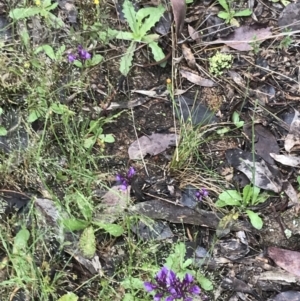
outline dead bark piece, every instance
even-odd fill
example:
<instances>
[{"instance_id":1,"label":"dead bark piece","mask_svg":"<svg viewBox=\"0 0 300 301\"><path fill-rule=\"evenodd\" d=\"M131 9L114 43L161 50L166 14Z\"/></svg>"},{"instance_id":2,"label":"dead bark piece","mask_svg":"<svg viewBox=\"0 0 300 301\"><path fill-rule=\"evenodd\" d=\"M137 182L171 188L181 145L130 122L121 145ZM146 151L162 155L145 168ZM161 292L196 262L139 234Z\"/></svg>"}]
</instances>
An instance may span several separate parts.
<instances>
[{"instance_id":1,"label":"dead bark piece","mask_svg":"<svg viewBox=\"0 0 300 301\"><path fill-rule=\"evenodd\" d=\"M159 219L166 220L173 223L185 223L189 224L198 225L215 229L217 228L219 221L223 215L216 213L199 209L195 210L185 207L157 199L153 199L153 200L140 203L133 206L129 208L129 212L136 213L144 215L153 219ZM252 231L253 229L249 223L247 222L236 221L234 225L232 225L231 230L236 231L244 230L245 231Z\"/></svg>"}]
</instances>

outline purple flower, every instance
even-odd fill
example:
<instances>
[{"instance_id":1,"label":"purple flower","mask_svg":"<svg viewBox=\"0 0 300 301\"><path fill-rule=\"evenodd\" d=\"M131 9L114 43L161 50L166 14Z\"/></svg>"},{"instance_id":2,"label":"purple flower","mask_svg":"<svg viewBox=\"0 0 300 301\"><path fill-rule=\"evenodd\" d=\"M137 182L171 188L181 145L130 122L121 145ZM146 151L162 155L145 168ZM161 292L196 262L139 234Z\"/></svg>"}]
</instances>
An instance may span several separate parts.
<instances>
[{"instance_id":1,"label":"purple flower","mask_svg":"<svg viewBox=\"0 0 300 301\"><path fill-rule=\"evenodd\" d=\"M69 53L68 56L68 61L71 63L75 61L77 59L76 55L75 55L71 53Z\"/></svg>"},{"instance_id":2,"label":"purple flower","mask_svg":"<svg viewBox=\"0 0 300 301\"><path fill-rule=\"evenodd\" d=\"M116 175L116 179L118 186L119 184L122 191L126 191L128 186L129 186L131 180L136 173L135 169L132 167L130 167L126 175L123 175L119 173Z\"/></svg>"},{"instance_id":3,"label":"purple flower","mask_svg":"<svg viewBox=\"0 0 300 301\"><path fill-rule=\"evenodd\" d=\"M147 292L155 291L154 301L160 301L164 296L166 301L172 301L180 299L186 301L193 301L191 295L199 295L201 292L200 288L194 284L194 280L193 276L187 273L182 281L173 271L164 266L157 274L154 278L156 283L146 282L145 281L144 286Z\"/></svg>"},{"instance_id":4,"label":"purple flower","mask_svg":"<svg viewBox=\"0 0 300 301\"><path fill-rule=\"evenodd\" d=\"M202 188L200 189L195 192L195 197L199 200L197 201L202 201L203 196L204 197L207 197L208 195L208 191L204 188Z\"/></svg>"},{"instance_id":5,"label":"purple flower","mask_svg":"<svg viewBox=\"0 0 300 301\"><path fill-rule=\"evenodd\" d=\"M81 60L87 60L91 58L91 54L80 45L78 47L78 54Z\"/></svg>"}]
</instances>

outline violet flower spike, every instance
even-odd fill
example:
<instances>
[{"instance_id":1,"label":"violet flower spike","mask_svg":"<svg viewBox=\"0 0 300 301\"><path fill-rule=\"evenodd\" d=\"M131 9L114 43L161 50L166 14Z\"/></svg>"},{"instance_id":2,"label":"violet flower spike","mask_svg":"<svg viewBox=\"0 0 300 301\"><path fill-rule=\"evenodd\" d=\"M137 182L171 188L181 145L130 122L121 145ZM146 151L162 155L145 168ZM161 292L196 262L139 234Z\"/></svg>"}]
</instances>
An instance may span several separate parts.
<instances>
[{"instance_id":1,"label":"violet flower spike","mask_svg":"<svg viewBox=\"0 0 300 301\"><path fill-rule=\"evenodd\" d=\"M201 292L200 288L196 285L195 285L193 276L187 273L182 281L173 271L164 266L157 274L155 278L156 283L145 282L144 285L146 291L150 292L154 291L155 293L153 301L161 301L163 297L165 301L171 301L178 300L189 301L193 301L192 295L199 295Z\"/></svg>"},{"instance_id":2,"label":"violet flower spike","mask_svg":"<svg viewBox=\"0 0 300 301\"><path fill-rule=\"evenodd\" d=\"M81 60L87 60L91 58L91 54L80 45L78 47L78 54Z\"/></svg>"},{"instance_id":3,"label":"violet flower spike","mask_svg":"<svg viewBox=\"0 0 300 301\"><path fill-rule=\"evenodd\" d=\"M135 169L132 167L130 167L127 173L127 178L129 179L133 177L136 173Z\"/></svg>"},{"instance_id":4,"label":"violet flower spike","mask_svg":"<svg viewBox=\"0 0 300 301\"><path fill-rule=\"evenodd\" d=\"M71 64L72 63L77 59L76 55L75 55L71 53L69 53L68 56L68 60Z\"/></svg>"}]
</instances>

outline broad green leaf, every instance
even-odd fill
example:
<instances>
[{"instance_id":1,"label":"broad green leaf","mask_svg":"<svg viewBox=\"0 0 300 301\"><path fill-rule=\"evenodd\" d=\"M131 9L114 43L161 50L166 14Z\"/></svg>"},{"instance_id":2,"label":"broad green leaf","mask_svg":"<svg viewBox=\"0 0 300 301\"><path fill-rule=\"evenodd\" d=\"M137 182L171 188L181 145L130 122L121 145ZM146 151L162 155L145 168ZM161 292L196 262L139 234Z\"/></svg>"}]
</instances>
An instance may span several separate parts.
<instances>
[{"instance_id":1,"label":"broad green leaf","mask_svg":"<svg viewBox=\"0 0 300 301\"><path fill-rule=\"evenodd\" d=\"M76 191L74 195L74 198L77 205L79 209L81 214L83 215L86 220L90 220L91 216L92 218L93 209L94 209L92 204L81 192L77 191Z\"/></svg>"},{"instance_id":2,"label":"broad green leaf","mask_svg":"<svg viewBox=\"0 0 300 301\"><path fill-rule=\"evenodd\" d=\"M234 124L235 124L240 121L240 117L238 113L238 112L235 111L232 116L232 120Z\"/></svg>"},{"instance_id":3,"label":"broad green leaf","mask_svg":"<svg viewBox=\"0 0 300 301\"><path fill-rule=\"evenodd\" d=\"M83 66L81 62L77 60L76 60L72 63L77 67L82 68L82 66Z\"/></svg>"},{"instance_id":4,"label":"broad green leaf","mask_svg":"<svg viewBox=\"0 0 300 301\"><path fill-rule=\"evenodd\" d=\"M183 263L182 268L186 268L192 264L193 263L193 259L189 258L191 259L188 259Z\"/></svg>"},{"instance_id":5,"label":"broad green leaf","mask_svg":"<svg viewBox=\"0 0 300 301\"><path fill-rule=\"evenodd\" d=\"M219 200L220 200L224 202L228 205L233 206L240 206L241 204L242 198L240 194L235 190L227 190L223 192L219 195Z\"/></svg>"},{"instance_id":6,"label":"broad green leaf","mask_svg":"<svg viewBox=\"0 0 300 301\"><path fill-rule=\"evenodd\" d=\"M259 230L261 229L263 225L263 221L262 220L257 213L254 212L250 210L247 210L245 211L250 219L250 221L254 228L258 229Z\"/></svg>"},{"instance_id":7,"label":"broad green leaf","mask_svg":"<svg viewBox=\"0 0 300 301\"><path fill-rule=\"evenodd\" d=\"M68 292L68 293L59 298L58 301L77 301L79 297L72 292Z\"/></svg>"},{"instance_id":8,"label":"broad green leaf","mask_svg":"<svg viewBox=\"0 0 300 301\"><path fill-rule=\"evenodd\" d=\"M86 61L86 65L89 67L91 66L95 66L99 64L103 59L103 56L99 54L97 54L93 56L92 59Z\"/></svg>"},{"instance_id":9,"label":"broad green leaf","mask_svg":"<svg viewBox=\"0 0 300 301\"><path fill-rule=\"evenodd\" d=\"M145 36L148 31L157 23L165 11L165 9L162 5L158 5L160 6L153 8L155 7L142 9L137 13L137 18L140 11L144 10L146 11L145 14L149 14L149 17L145 19L141 26L138 30L138 32L140 36L141 37ZM139 15L143 16L143 12Z\"/></svg>"},{"instance_id":10,"label":"broad green leaf","mask_svg":"<svg viewBox=\"0 0 300 301\"><path fill-rule=\"evenodd\" d=\"M97 137L100 139L104 142L107 143L114 143L115 141L114 136L111 134L101 134Z\"/></svg>"},{"instance_id":11,"label":"broad green leaf","mask_svg":"<svg viewBox=\"0 0 300 301\"><path fill-rule=\"evenodd\" d=\"M120 66L120 71L125 77L129 73L132 63L134 53L136 46L136 42L132 41L125 54L121 59Z\"/></svg>"},{"instance_id":12,"label":"broad green leaf","mask_svg":"<svg viewBox=\"0 0 300 301\"><path fill-rule=\"evenodd\" d=\"M134 34L137 34L138 32L138 28L136 20L136 13L133 5L131 1L129 0L125 0L123 4L123 10L124 16L128 23L130 28Z\"/></svg>"},{"instance_id":13,"label":"broad green leaf","mask_svg":"<svg viewBox=\"0 0 300 301\"><path fill-rule=\"evenodd\" d=\"M43 45L39 47L35 50L35 52L33 53L37 54L42 51L44 51L49 58L53 60L57 59L56 58L56 56L53 49L50 45Z\"/></svg>"},{"instance_id":14,"label":"broad green leaf","mask_svg":"<svg viewBox=\"0 0 300 301\"><path fill-rule=\"evenodd\" d=\"M66 49L65 45L63 45L57 50L56 55L56 60L58 60L62 58L64 51L65 53L65 47Z\"/></svg>"},{"instance_id":15,"label":"broad green leaf","mask_svg":"<svg viewBox=\"0 0 300 301\"><path fill-rule=\"evenodd\" d=\"M64 219L63 222L63 224L67 231L76 231L85 229L89 224L89 222L87 221L76 219Z\"/></svg>"},{"instance_id":16,"label":"broad green leaf","mask_svg":"<svg viewBox=\"0 0 300 301\"><path fill-rule=\"evenodd\" d=\"M94 255L96 251L96 241L93 227L91 226L86 228L85 228L82 234L81 235L79 242L80 249L85 257L90 258L92 258Z\"/></svg>"},{"instance_id":17,"label":"broad green leaf","mask_svg":"<svg viewBox=\"0 0 300 301\"><path fill-rule=\"evenodd\" d=\"M42 0L42 3L43 7L49 7L51 4L51 0Z\"/></svg>"},{"instance_id":18,"label":"broad green leaf","mask_svg":"<svg viewBox=\"0 0 300 301\"><path fill-rule=\"evenodd\" d=\"M130 276L128 276L125 280L121 282L121 285L126 289L133 289L137 290L145 288L144 287L144 281L139 278L134 277Z\"/></svg>"},{"instance_id":19,"label":"broad green leaf","mask_svg":"<svg viewBox=\"0 0 300 301\"><path fill-rule=\"evenodd\" d=\"M14 239L13 248L13 254L17 254L25 250L26 249L28 240L29 240L30 234L28 230L24 228L22 228L16 235Z\"/></svg>"},{"instance_id":20,"label":"broad green leaf","mask_svg":"<svg viewBox=\"0 0 300 301\"><path fill-rule=\"evenodd\" d=\"M32 111L31 111L27 119L28 122L31 123L35 121L41 116L38 111L34 110Z\"/></svg>"},{"instance_id":21,"label":"broad green leaf","mask_svg":"<svg viewBox=\"0 0 300 301\"><path fill-rule=\"evenodd\" d=\"M244 10L235 12L234 15L236 17L249 16L253 13L252 12L250 9L246 9Z\"/></svg>"},{"instance_id":22,"label":"broad green leaf","mask_svg":"<svg viewBox=\"0 0 300 301\"><path fill-rule=\"evenodd\" d=\"M226 12L229 12L229 8L228 4L226 0L218 0L219 3L223 8Z\"/></svg>"},{"instance_id":23,"label":"broad green leaf","mask_svg":"<svg viewBox=\"0 0 300 301\"><path fill-rule=\"evenodd\" d=\"M10 11L9 15L12 19L16 21L16 20L20 20L26 18L34 16L40 13L41 12L41 8L37 7L31 7L27 8L16 8Z\"/></svg>"},{"instance_id":24,"label":"broad green leaf","mask_svg":"<svg viewBox=\"0 0 300 301\"><path fill-rule=\"evenodd\" d=\"M135 301L136 299L137 298L133 295L129 293L125 293L124 297L123 297L122 301Z\"/></svg>"},{"instance_id":25,"label":"broad green leaf","mask_svg":"<svg viewBox=\"0 0 300 301\"><path fill-rule=\"evenodd\" d=\"M67 112L69 112L69 110L67 106L65 105L64 105L57 103L53 103L50 108L51 108L52 111L57 114L61 115Z\"/></svg>"},{"instance_id":26,"label":"broad green leaf","mask_svg":"<svg viewBox=\"0 0 300 301\"><path fill-rule=\"evenodd\" d=\"M124 232L124 230L122 226L116 224L112 224L97 222L92 221L93 224L99 227L104 230L111 235L115 237L121 236Z\"/></svg>"},{"instance_id":27,"label":"broad green leaf","mask_svg":"<svg viewBox=\"0 0 300 301\"><path fill-rule=\"evenodd\" d=\"M252 199L253 193L253 187L250 185L246 185L243 189L243 203L246 207L249 204L251 199Z\"/></svg>"},{"instance_id":28,"label":"broad green leaf","mask_svg":"<svg viewBox=\"0 0 300 301\"><path fill-rule=\"evenodd\" d=\"M51 2L51 0L50 1L48 0L46 1L49 3L45 3L44 1L44 8L45 6L48 11L55 9L58 5L58 2L54 3L51 5L50 6Z\"/></svg>"},{"instance_id":29,"label":"broad green leaf","mask_svg":"<svg viewBox=\"0 0 300 301\"><path fill-rule=\"evenodd\" d=\"M95 136L90 136L92 137L89 137L85 139L84 140L84 145L83 145L85 149L89 149L95 144L96 140Z\"/></svg>"},{"instance_id":30,"label":"broad green leaf","mask_svg":"<svg viewBox=\"0 0 300 301\"><path fill-rule=\"evenodd\" d=\"M256 186L253 186L252 189L252 196L251 200L253 205L255 204L257 200L260 193L260 188Z\"/></svg>"},{"instance_id":31,"label":"broad green leaf","mask_svg":"<svg viewBox=\"0 0 300 301\"><path fill-rule=\"evenodd\" d=\"M200 284L201 288L205 290L205 291L209 291L213 290L213 285L211 281L207 278L204 275L200 274L197 273L196 278L198 283Z\"/></svg>"},{"instance_id":32,"label":"broad green leaf","mask_svg":"<svg viewBox=\"0 0 300 301\"><path fill-rule=\"evenodd\" d=\"M115 38L118 39L127 40L131 41L134 40L134 36L133 33L129 32L126 32L120 31L116 34Z\"/></svg>"},{"instance_id":33,"label":"broad green leaf","mask_svg":"<svg viewBox=\"0 0 300 301\"><path fill-rule=\"evenodd\" d=\"M50 23L55 29L58 29L64 27L65 25L61 18L57 17L53 14L52 13L48 13L47 16Z\"/></svg>"},{"instance_id":34,"label":"broad green leaf","mask_svg":"<svg viewBox=\"0 0 300 301\"><path fill-rule=\"evenodd\" d=\"M227 206L226 202L222 201L223 200L218 199L215 203L216 206L221 208Z\"/></svg>"},{"instance_id":35,"label":"broad green leaf","mask_svg":"<svg viewBox=\"0 0 300 301\"><path fill-rule=\"evenodd\" d=\"M152 42L148 44L151 49L153 56L155 60L155 61L159 61L163 59L165 56L165 55L162 50L159 46L157 42ZM164 64L160 64L164 66L162 67L165 67L167 62L162 63Z\"/></svg>"},{"instance_id":36,"label":"broad green leaf","mask_svg":"<svg viewBox=\"0 0 300 301\"><path fill-rule=\"evenodd\" d=\"M218 13L218 16L219 18L227 20L229 17L229 13L224 11L222 11Z\"/></svg>"},{"instance_id":37,"label":"broad green leaf","mask_svg":"<svg viewBox=\"0 0 300 301\"><path fill-rule=\"evenodd\" d=\"M7 134L7 130L4 128L6 127L0 126L0 136L6 136Z\"/></svg>"},{"instance_id":38,"label":"broad green leaf","mask_svg":"<svg viewBox=\"0 0 300 301\"><path fill-rule=\"evenodd\" d=\"M255 201L254 203L253 201L253 205L256 205L260 203L264 203L269 197L269 194L264 192L264 193L259 194L259 195Z\"/></svg>"}]
</instances>

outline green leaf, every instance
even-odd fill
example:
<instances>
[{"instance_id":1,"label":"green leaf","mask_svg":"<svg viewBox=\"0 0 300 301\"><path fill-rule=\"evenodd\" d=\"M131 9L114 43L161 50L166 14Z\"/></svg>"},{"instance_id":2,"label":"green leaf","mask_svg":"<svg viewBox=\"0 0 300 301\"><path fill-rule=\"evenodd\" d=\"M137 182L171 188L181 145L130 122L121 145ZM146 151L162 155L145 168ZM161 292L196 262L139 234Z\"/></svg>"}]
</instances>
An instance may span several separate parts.
<instances>
[{"instance_id":1,"label":"green leaf","mask_svg":"<svg viewBox=\"0 0 300 301\"><path fill-rule=\"evenodd\" d=\"M34 16L40 13L41 12L41 8L37 7L32 7L28 8L16 8L10 11L9 15L14 21L19 20L30 17Z\"/></svg>"},{"instance_id":2,"label":"green leaf","mask_svg":"<svg viewBox=\"0 0 300 301\"><path fill-rule=\"evenodd\" d=\"M129 32L127 32L119 31L115 37L117 39L127 40L131 41L134 40L134 36L133 33Z\"/></svg>"},{"instance_id":3,"label":"green leaf","mask_svg":"<svg viewBox=\"0 0 300 301\"><path fill-rule=\"evenodd\" d=\"M93 56L92 59L86 61L86 65L89 67L91 66L95 66L99 64L103 59L103 56L99 54L97 54Z\"/></svg>"},{"instance_id":4,"label":"green leaf","mask_svg":"<svg viewBox=\"0 0 300 301\"><path fill-rule=\"evenodd\" d=\"M128 23L130 28L134 34L138 33L138 28L136 20L136 13L133 5L131 1L127 0L125 0L123 4L123 10L124 16Z\"/></svg>"},{"instance_id":5,"label":"green leaf","mask_svg":"<svg viewBox=\"0 0 300 301\"><path fill-rule=\"evenodd\" d=\"M71 218L69 219L64 219L63 222L64 227L68 230L66 231L76 231L85 229L89 224L89 222L87 221L77 219L73 219Z\"/></svg>"},{"instance_id":6,"label":"green leaf","mask_svg":"<svg viewBox=\"0 0 300 301\"><path fill-rule=\"evenodd\" d=\"M252 12L250 9L246 9L244 10L235 12L234 15L236 17L249 16L253 13Z\"/></svg>"},{"instance_id":7,"label":"green leaf","mask_svg":"<svg viewBox=\"0 0 300 301\"><path fill-rule=\"evenodd\" d=\"M193 263L193 259L189 258L191 259L188 259L183 263L182 268L184 268L184 269L191 265Z\"/></svg>"},{"instance_id":8,"label":"green leaf","mask_svg":"<svg viewBox=\"0 0 300 301\"><path fill-rule=\"evenodd\" d=\"M0 126L0 136L6 136L7 134L7 130L4 128L6 127Z\"/></svg>"},{"instance_id":9,"label":"green leaf","mask_svg":"<svg viewBox=\"0 0 300 301\"><path fill-rule=\"evenodd\" d=\"M122 301L135 301L136 300L135 296L129 293L125 293L124 297L123 297Z\"/></svg>"},{"instance_id":10,"label":"green leaf","mask_svg":"<svg viewBox=\"0 0 300 301\"><path fill-rule=\"evenodd\" d=\"M243 189L243 202L246 207L249 204L253 194L253 187L250 185L246 185Z\"/></svg>"},{"instance_id":11,"label":"green leaf","mask_svg":"<svg viewBox=\"0 0 300 301\"><path fill-rule=\"evenodd\" d=\"M102 223L100 222L92 221L93 224L104 230L111 235L115 237L117 237L121 236L124 232L124 230L122 226L115 224Z\"/></svg>"},{"instance_id":12,"label":"green leaf","mask_svg":"<svg viewBox=\"0 0 300 301\"><path fill-rule=\"evenodd\" d=\"M35 121L40 117L41 117L41 114L36 110L34 110L30 112L28 117L27 120L30 124L31 123Z\"/></svg>"},{"instance_id":13,"label":"green leaf","mask_svg":"<svg viewBox=\"0 0 300 301\"><path fill-rule=\"evenodd\" d=\"M3 110L0 106L0 115L4 114L3 113Z\"/></svg>"},{"instance_id":14,"label":"green leaf","mask_svg":"<svg viewBox=\"0 0 300 301\"><path fill-rule=\"evenodd\" d=\"M81 68L83 67L81 66L83 66L81 62L77 60L76 59L73 63L76 67Z\"/></svg>"},{"instance_id":15,"label":"green leaf","mask_svg":"<svg viewBox=\"0 0 300 301\"><path fill-rule=\"evenodd\" d=\"M232 120L234 124L235 124L240 121L240 118L238 112L235 111L232 116Z\"/></svg>"},{"instance_id":16,"label":"green leaf","mask_svg":"<svg viewBox=\"0 0 300 301\"><path fill-rule=\"evenodd\" d=\"M227 204L225 205L236 206L240 206L241 204L242 198L240 194L240 193L235 190L227 190L223 192L219 195L219 200ZM218 203L217 201L216 205Z\"/></svg>"},{"instance_id":17,"label":"green leaf","mask_svg":"<svg viewBox=\"0 0 300 301\"><path fill-rule=\"evenodd\" d=\"M68 292L68 293L59 298L58 301L76 301L78 300L78 296L76 295L72 292Z\"/></svg>"},{"instance_id":18,"label":"green leaf","mask_svg":"<svg viewBox=\"0 0 300 301\"><path fill-rule=\"evenodd\" d=\"M54 14L50 13L47 14L47 15L49 22L53 27L53 28L57 29L61 28L65 26L64 22L61 19L61 18L56 17Z\"/></svg>"},{"instance_id":19,"label":"green leaf","mask_svg":"<svg viewBox=\"0 0 300 301\"><path fill-rule=\"evenodd\" d=\"M263 225L263 221L262 220L257 213L256 213L251 210L247 210L245 211L248 216L250 219L250 221L254 228L258 229L259 230L261 229Z\"/></svg>"},{"instance_id":20,"label":"green leaf","mask_svg":"<svg viewBox=\"0 0 300 301\"><path fill-rule=\"evenodd\" d=\"M152 42L148 44L151 49L153 56L155 60L155 61L159 61L163 59L165 56L165 55L160 47L157 42ZM164 65L165 66L167 62L165 62Z\"/></svg>"},{"instance_id":21,"label":"green leaf","mask_svg":"<svg viewBox=\"0 0 300 301\"><path fill-rule=\"evenodd\" d=\"M74 197L77 205L79 209L81 214L83 215L86 220L90 220L92 216L94 207L93 209L92 203L79 191L76 191L76 192L73 197Z\"/></svg>"},{"instance_id":22,"label":"green leaf","mask_svg":"<svg viewBox=\"0 0 300 301\"><path fill-rule=\"evenodd\" d=\"M125 77L129 73L132 63L134 53L136 46L136 42L132 41L125 54L121 59L120 66L120 71Z\"/></svg>"},{"instance_id":23,"label":"green leaf","mask_svg":"<svg viewBox=\"0 0 300 301\"><path fill-rule=\"evenodd\" d=\"M227 22L228 17L229 19L230 14L228 12L222 11L218 13L218 17L222 19L225 19Z\"/></svg>"},{"instance_id":24,"label":"green leaf","mask_svg":"<svg viewBox=\"0 0 300 301\"><path fill-rule=\"evenodd\" d=\"M63 105L59 103L53 103L52 105L51 103L50 109L55 113L61 115L69 111L68 107L65 105Z\"/></svg>"},{"instance_id":25,"label":"green leaf","mask_svg":"<svg viewBox=\"0 0 300 301\"><path fill-rule=\"evenodd\" d=\"M139 278L131 277L133 276L128 276L125 280L121 282L121 285L126 289L132 289L136 290L143 289L144 287L144 281L143 281Z\"/></svg>"},{"instance_id":26,"label":"green leaf","mask_svg":"<svg viewBox=\"0 0 300 301\"><path fill-rule=\"evenodd\" d=\"M33 52L36 54L37 54L42 51L44 51L49 58L50 56L50 59L55 60L56 58L56 56L53 49L50 45L43 45L39 47Z\"/></svg>"},{"instance_id":27,"label":"green leaf","mask_svg":"<svg viewBox=\"0 0 300 301\"><path fill-rule=\"evenodd\" d=\"M213 285L211 281L203 275L198 273L197 273L196 277L197 281L200 285L202 289L206 290L204 291L209 291L213 290Z\"/></svg>"},{"instance_id":28,"label":"green leaf","mask_svg":"<svg viewBox=\"0 0 300 301\"><path fill-rule=\"evenodd\" d=\"M97 137L100 139L104 142L107 143L114 143L115 141L114 136L111 134L101 134Z\"/></svg>"},{"instance_id":29,"label":"green leaf","mask_svg":"<svg viewBox=\"0 0 300 301\"><path fill-rule=\"evenodd\" d=\"M44 2L44 8L45 6L48 11L55 9L58 5L58 2L54 3L51 5L51 1L52 0L48 1L50 0L47 0L47 3Z\"/></svg>"},{"instance_id":30,"label":"green leaf","mask_svg":"<svg viewBox=\"0 0 300 301\"><path fill-rule=\"evenodd\" d=\"M57 50L56 55L56 60L60 60L62 58L63 54L64 53L66 48L65 45L63 45Z\"/></svg>"},{"instance_id":31,"label":"green leaf","mask_svg":"<svg viewBox=\"0 0 300 301\"><path fill-rule=\"evenodd\" d=\"M19 254L20 252L25 250L27 246L27 243L29 239L30 235L29 231L25 228L22 228L16 235L14 239L13 250L13 254Z\"/></svg>"},{"instance_id":32,"label":"green leaf","mask_svg":"<svg viewBox=\"0 0 300 301\"><path fill-rule=\"evenodd\" d=\"M253 186L252 189L252 196L251 200L253 205L255 204L257 200L260 193L260 188L256 186Z\"/></svg>"},{"instance_id":33,"label":"green leaf","mask_svg":"<svg viewBox=\"0 0 300 301\"><path fill-rule=\"evenodd\" d=\"M92 258L94 255L96 251L96 241L94 233L94 230L92 226L85 228L80 238L79 243L80 248L84 256L88 258Z\"/></svg>"},{"instance_id":34,"label":"green leaf","mask_svg":"<svg viewBox=\"0 0 300 301\"><path fill-rule=\"evenodd\" d=\"M215 202L215 205L220 208L227 206L227 203L226 202L219 199Z\"/></svg>"},{"instance_id":35,"label":"green leaf","mask_svg":"<svg viewBox=\"0 0 300 301\"><path fill-rule=\"evenodd\" d=\"M140 36L141 37L145 36L148 31L156 24L164 13L165 12L165 8L161 5L157 6L159 7L152 7L141 9L138 12L136 16L137 19L140 26L141 21L144 19L143 23L142 24L138 30L138 32ZM148 15L149 15L149 17L145 19L144 18Z\"/></svg>"},{"instance_id":36,"label":"green leaf","mask_svg":"<svg viewBox=\"0 0 300 301\"><path fill-rule=\"evenodd\" d=\"M95 144L96 140L95 136L90 136L92 137L89 137L85 139L84 140L84 145L83 145L85 149L89 149Z\"/></svg>"},{"instance_id":37,"label":"green leaf","mask_svg":"<svg viewBox=\"0 0 300 301\"><path fill-rule=\"evenodd\" d=\"M229 8L228 4L226 0L218 0L219 3L223 8L226 12L229 12Z\"/></svg>"}]
</instances>

